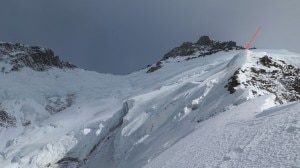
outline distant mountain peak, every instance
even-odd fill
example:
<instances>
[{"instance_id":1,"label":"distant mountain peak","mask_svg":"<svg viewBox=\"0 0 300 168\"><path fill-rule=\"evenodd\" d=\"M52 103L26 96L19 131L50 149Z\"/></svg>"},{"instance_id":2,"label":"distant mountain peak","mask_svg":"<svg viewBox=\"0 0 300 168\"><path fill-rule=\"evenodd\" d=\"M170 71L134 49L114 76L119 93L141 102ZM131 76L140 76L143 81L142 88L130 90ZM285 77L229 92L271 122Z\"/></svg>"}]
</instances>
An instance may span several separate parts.
<instances>
[{"instance_id":1,"label":"distant mountain peak","mask_svg":"<svg viewBox=\"0 0 300 168\"><path fill-rule=\"evenodd\" d=\"M198 41L196 43L190 42L185 42L183 43L178 47L173 48L172 50L165 54L163 58L158 62L150 67L147 72L148 73L154 72L162 67L162 65L161 61L163 61L171 58L180 57L188 57L186 60L193 59L198 57L202 57L216 53L221 51L236 50L240 50L245 49L245 48L241 46L237 46L236 42L232 41L228 41L224 42L213 40L208 36L205 35L200 37Z\"/></svg>"},{"instance_id":2,"label":"distant mountain peak","mask_svg":"<svg viewBox=\"0 0 300 168\"><path fill-rule=\"evenodd\" d=\"M54 52L51 49L45 48L38 46L29 46L18 43L7 43L1 42L0 45L0 66L1 72L5 72L18 71L25 67L28 67L36 71L44 71L51 68L56 67L56 68L65 69L65 68L70 69L75 68L76 66L67 62L60 60L58 56L55 56Z\"/></svg>"},{"instance_id":3,"label":"distant mountain peak","mask_svg":"<svg viewBox=\"0 0 300 168\"><path fill-rule=\"evenodd\" d=\"M185 42L181 45L178 47L173 48L173 49L166 54L164 56L162 60L167 60L165 59L173 58L179 56L189 56L193 55L198 56L203 56L210 55L217 52L221 51L236 50L244 49L244 47L236 45L236 42L232 41L220 42L222 41L211 40L209 36L201 36L197 42L195 43L189 42Z\"/></svg>"}]
</instances>

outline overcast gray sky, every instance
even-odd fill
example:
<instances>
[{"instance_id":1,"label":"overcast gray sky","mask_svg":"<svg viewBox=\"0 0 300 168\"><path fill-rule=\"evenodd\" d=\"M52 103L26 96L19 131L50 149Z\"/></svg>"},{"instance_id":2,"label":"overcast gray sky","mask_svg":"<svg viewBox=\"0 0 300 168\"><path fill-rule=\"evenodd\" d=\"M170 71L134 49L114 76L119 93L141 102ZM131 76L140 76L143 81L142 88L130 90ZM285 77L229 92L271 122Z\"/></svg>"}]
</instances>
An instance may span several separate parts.
<instances>
[{"instance_id":1,"label":"overcast gray sky","mask_svg":"<svg viewBox=\"0 0 300 168\"><path fill-rule=\"evenodd\" d=\"M169 50L185 41L196 41L202 35L208 35L215 40L233 40L242 45L248 41L257 27L261 26L262 30L253 44L259 48L286 49L300 53L300 47L299 43L300 37L300 0L178 0L52 0L1 0L0 5L0 41L20 42L31 45L40 45L51 48L63 59L71 62L80 67L104 73L125 74L139 69L157 61Z\"/></svg>"}]
</instances>

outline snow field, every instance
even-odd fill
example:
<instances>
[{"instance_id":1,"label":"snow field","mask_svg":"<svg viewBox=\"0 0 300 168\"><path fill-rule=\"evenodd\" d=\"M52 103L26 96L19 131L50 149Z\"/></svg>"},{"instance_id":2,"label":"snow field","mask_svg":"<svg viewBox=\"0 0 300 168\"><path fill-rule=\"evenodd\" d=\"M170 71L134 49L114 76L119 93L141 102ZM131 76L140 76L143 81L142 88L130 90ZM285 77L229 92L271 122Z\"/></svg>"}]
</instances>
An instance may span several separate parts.
<instances>
[{"instance_id":1,"label":"snow field","mask_svg":"<svg viewBox=\"0 0 300 168\"><path fill-rule=\"evenodd\" d=\"M63 71L55 68L44 72L36 72L29 69L24 69L20 72L4 73L0 75L0 96L1 108L12 114L16 115L18 122L15 128L0 128L0 167L58 167L62 166L97 167L174 167L275 167L300 167L299 148L299 120L298 103L292 103L275 107L274 95L262 91L258 92L263 96L257 97L247 88L237 86L235 94L230 94L224 86L228 84L228 80L238 68L249 68L256 65L256 59L265 55L264 51L241 51L219 52L213 55L185 61L178 58L163 61L163 67L154 73L146 74L146 69L124 76L117 76L86 71L78 69ZM295 54L285 51L267 50L267 54L275 58L282 59L295 65L300 65L300 61ZM22 118L32 122L26 126L22 126ZM45 108L49 103L51 108L59 112L49 112ZM241 83L247 78L247 74L239 77ZM72 99L68 100L68 95L72 95Z\"/></svg>"}]
</instances>

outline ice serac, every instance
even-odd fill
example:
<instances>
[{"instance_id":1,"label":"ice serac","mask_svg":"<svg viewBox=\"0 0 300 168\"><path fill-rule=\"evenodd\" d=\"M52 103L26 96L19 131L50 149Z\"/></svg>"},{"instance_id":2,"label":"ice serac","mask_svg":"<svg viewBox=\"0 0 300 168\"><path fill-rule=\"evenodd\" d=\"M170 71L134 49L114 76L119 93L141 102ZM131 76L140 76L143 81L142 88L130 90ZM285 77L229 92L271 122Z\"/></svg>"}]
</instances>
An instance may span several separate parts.
<instances>
[{"instance_id":1,"label":"ice serac","mask_svg":"<svg viewBox=\"0 0 300 168\"><path fill-rule=\"evenodd\" d=\"M59 60L50 49L40 47L9 43L0 43L0 65L1 69L0 76L0 161L0 167L47 167L56 166L58 161L68 157L68 156L81 159L84 153L88 153L91 149L105 134L112 127L117 124L118 112L122 107L122 86L123 77L119 77L106 74L101 74L76 68L72 64ZM91 141L90 145L84 145L89 136ZM74 151L73 155L68 154L70 151Z\"/></svg>"},{"instance_id":2,"label":"ice serac","mask_svg":"<svg viewBox=\"0 0 300 168\"><path fill-rule=\"evenodd\" d=\"M115 168L150 167L264 167L268 165L284 167L299 166L300 121L297 109L299 105L299 77L300 55L283 50L223 50L203 56L193 54L182 57L175 55L161 61L159 73L147 73L147 69L122 76L97 73L80 69L40 64L45 61L37 61L37 65L25 66L17 71L12 71L13 64L9 64L18 52L24 53L24 45L19 51L9 45L1 48L3 52L0 63L5 69L0 75L0 167L50 167L54 168L67 167L110 167ZM207 37L202 37L195 44L209 48L219 43ZM234 46L233 44L220 42L220 46ZM44 70L35 68L44 66Z\"/></svg>"}]
</instances>

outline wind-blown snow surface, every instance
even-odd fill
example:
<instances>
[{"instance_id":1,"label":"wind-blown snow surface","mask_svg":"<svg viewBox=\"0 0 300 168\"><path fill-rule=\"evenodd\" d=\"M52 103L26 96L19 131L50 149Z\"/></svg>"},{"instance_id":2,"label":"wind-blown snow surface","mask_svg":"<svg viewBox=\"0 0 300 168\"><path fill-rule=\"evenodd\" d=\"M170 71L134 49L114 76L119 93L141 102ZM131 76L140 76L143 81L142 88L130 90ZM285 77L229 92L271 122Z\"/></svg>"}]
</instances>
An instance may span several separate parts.
<instances>
[{"instance_id":1,"label":"wind-blown snow surface","mask_svg":"<svg viewBox=\"0 0 300 168\"><path fill-rule=\"evenodd\" d=\"M180 168L184 167L188 168L195 167L269 167L300 167L300 147L299 143L300 139L300 115L299 111L300 103L291 103L274 108L262 111L261 107L266 103L266 97L261 97L242 104L240 106L219 115L202 123L196 128L194 132L182 139L153 160L146 167L161 167Z\"/></svg>"},{"instance_id":2,"label":"wind-blown snow surface","mask_svg":"<svg viewBox=\"0 0 300 168\"><path fill-rule=\"evenodd\" d=\"M283 50L256 50L254 51L241 51L219 52L210 56L202 57L188 61L180 57L163 61L164 67L147 75L145 69L125 76L117 76L86 71L79 69L63 70L53 68L43 72L39 72L26 68L19 72L4 73L0 74L0 110L4 111L14 117L16 122L8 127L0 127L0 167L126 167L246 167L300 167L300 133L299 102L282 105L276 104L274 95L263 91L259 92L262 96L254 96L248 88L237 87L234 94L230 94L224 86L228 85L228 80L237 69L257 64L254 58L259 58L267 55L275 59L280 59L299 68L300 64L300 55Z\"/></svg>"}]
</instances>

